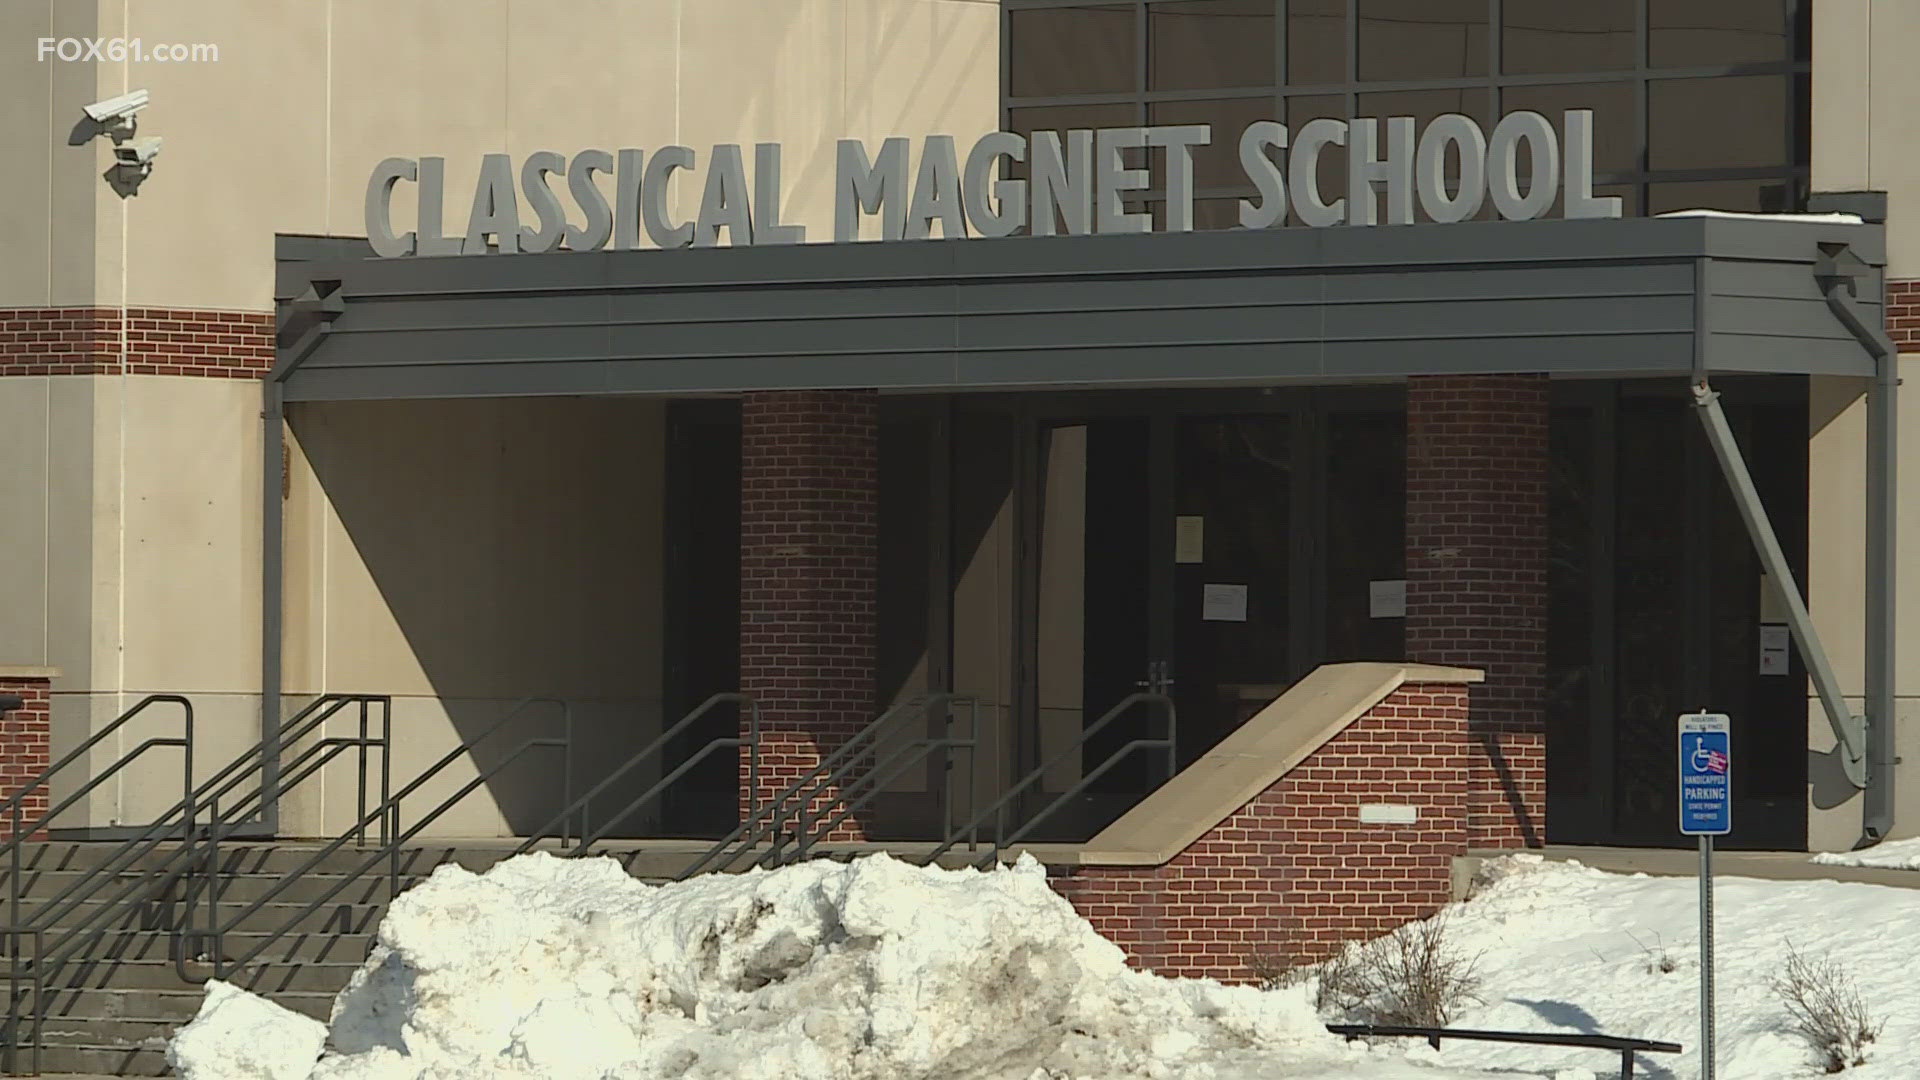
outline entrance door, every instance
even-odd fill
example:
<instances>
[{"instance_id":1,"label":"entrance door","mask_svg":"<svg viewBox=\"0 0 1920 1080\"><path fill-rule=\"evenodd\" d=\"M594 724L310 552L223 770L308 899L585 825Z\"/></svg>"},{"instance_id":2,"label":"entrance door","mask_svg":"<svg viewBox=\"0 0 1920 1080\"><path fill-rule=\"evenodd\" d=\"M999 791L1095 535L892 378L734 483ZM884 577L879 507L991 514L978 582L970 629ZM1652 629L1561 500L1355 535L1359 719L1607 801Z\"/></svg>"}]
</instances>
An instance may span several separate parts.
<instances>
[{"instance_id":1,"label":"entrance door","mask_svg":"<svg viewBox=\"0 0 1920 1080\"><path fill-rule=\"evenodd\" d=\"M1299 531L1295 526L1295 475L1299 468L1292 418L1286 413L1180 417L1176 423L1173 521L1173 689L1179 717L1179 763L1189 765L1290 685L1301 669L1292 574Z\"/></svg>"},{"instance_id":2,"label":"entrance door","mask_svg":"<svg viewBox=\"0 0 1920 1080\"><path fill-rule=\"evenodd\" d=\"M1029 816L1080 785L1075 797L1051 815L1038 834L1053 839L1085 838L1121 814L1170 774L1168 756L1156 747L1114 756L1134 740L1162 737L1164 714L1138 704L1119 712L1095 735L1084 734L1130 695L1145 688L1167 692L1176 706L1176 768L1193 762L1308 670L1317 638L1308 554L1318 547L1311 506L1296 497L1301 472L1324 473L1324 467L1297 435L1301 396L1265 396L1256 410L1227 412L1222 402L1246 405L1245 396L1213 394L1159 402L1112 398L1026 421L1022 452L1023 628L1015 653L1022 693L1016 775L1056 761L1021 811Z\"/></svg>"}]
</instances>

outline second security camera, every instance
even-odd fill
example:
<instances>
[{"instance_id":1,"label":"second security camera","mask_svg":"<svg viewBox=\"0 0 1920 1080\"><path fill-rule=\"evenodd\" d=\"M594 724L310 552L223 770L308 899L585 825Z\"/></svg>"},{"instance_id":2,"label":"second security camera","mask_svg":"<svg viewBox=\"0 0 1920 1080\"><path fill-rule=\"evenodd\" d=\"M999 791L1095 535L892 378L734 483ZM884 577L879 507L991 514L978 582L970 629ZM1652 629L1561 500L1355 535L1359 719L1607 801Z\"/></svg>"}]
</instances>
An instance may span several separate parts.
<instances>
[{"instance_id":1,"label":"second security camera","mask_svg":"<svg viewBox=\"0 0 1920 1080\"><path fill-rule=\"evenodd\" d=\"M123 169L145 171L150 169L153 160L161 150L162 138L155 136L131 139L114 147L115 164Z\"/></svg>"}]
</instances>

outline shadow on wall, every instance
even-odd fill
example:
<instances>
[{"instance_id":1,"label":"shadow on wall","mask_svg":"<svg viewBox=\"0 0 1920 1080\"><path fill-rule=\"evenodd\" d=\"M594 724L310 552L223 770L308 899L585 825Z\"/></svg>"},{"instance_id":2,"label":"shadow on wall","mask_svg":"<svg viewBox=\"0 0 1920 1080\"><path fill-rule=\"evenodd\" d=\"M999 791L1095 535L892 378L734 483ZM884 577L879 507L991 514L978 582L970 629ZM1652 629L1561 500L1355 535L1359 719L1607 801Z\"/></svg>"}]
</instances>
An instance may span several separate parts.
<instances>
[{"instance_id":1,"label":"shadow on wall","mask_svg":"<svg viewBox=\"0 0 1920 1080\"><path fill-rule=\"evenodd\" d=\"M492 401L353 402L295 405L289 423L340 528L289 512L289 581L309 580L306 596L289 589L289 639L305 624L317 684L327 690L394 694L395 788L462 741L474 739L522 697L557 696L573 706L577 794L659 733L661 700L663 413L658 403L635 400L547 398ZM437 836L523 834L545 823L561 806L561 763L558 751L535 750L514 761L433 830ZM528 736L560 733L558 709L534 708L474 751L470 768L457 767L402 809L413 820L474 774L496 766ZM636 788L625 783L607 794L607 805L624 805ZM656 776L638 770L629 779L642 787ZM349 816L329 808L329 824Z\"/></svg>"}]
</instances>

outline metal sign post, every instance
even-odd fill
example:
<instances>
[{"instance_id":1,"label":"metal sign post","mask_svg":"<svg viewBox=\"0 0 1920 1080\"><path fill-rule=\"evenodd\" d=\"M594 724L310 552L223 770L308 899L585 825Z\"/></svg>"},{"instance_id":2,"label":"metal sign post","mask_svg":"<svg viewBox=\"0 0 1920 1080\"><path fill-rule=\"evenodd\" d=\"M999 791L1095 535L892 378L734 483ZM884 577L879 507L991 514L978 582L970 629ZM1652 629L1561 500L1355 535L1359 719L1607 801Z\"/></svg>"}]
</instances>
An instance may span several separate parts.
<instances>
[{"instance_id":1,"label":"metal sign post","mask_svg":"<svg viewBox=\"0 0 1920 1080\"><path fill-rule=\"evenodd\" d=\"M1712 874L1713 836L1726 835L1731 829L1730 785L1731 781L1730 718L1723 714L1698 713L1681 715L1678 724L1679 823L1682 834L1698 836L1700 857L1699 886L1701 961L1701 1080L1714 1079L1714 980Z\"/></svg>"}]
</instances>

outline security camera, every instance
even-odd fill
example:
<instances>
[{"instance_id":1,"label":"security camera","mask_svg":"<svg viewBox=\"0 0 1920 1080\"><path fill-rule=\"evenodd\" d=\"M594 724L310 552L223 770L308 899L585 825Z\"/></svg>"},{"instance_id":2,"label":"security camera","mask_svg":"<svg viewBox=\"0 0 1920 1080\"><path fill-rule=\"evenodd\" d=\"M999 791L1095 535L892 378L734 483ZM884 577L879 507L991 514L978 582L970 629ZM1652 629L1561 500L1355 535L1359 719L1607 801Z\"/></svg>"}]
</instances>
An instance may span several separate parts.
<instances>
[{"instance_id":1,"label":"security camera","mask_svg":"<svg viewBox=\"0 0 1920 1080\"><path fill-rule=\"evenodd\" d=\"M84 106L83 110L88 118L99 124L107 124L111 122L130 123L137 112L145 108L149 102L149 92L143 88L128 93Z\"/></svg>"},{"instance_id":2,"label":"security camera","mask_svg":"<svg viewBox=\"0 0 1920 1080\"><path fill-rule=\"evenodd\" d=\"M132 139L114 147L115 165L124 169L145 171L151 168L152 161L160 151L162 142L159 136Z\"/></svg>"}]
</instances>

